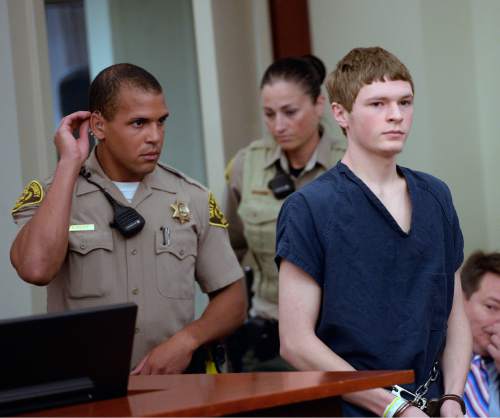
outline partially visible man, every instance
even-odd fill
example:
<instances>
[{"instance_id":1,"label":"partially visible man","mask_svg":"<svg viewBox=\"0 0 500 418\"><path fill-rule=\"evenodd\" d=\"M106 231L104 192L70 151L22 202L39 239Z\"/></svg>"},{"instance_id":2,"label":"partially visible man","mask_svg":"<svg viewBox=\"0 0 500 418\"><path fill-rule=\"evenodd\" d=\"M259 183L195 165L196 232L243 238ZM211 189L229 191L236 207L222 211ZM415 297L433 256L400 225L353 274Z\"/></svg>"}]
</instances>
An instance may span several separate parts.
<instances>
[{"instance_id":1,"label":"partially visible man","mask_svg":"<svg viewBox=\"0 0 500 418\"><path fill-rule=\"evenodd\" d=\"M500 346L500 252L486 253L478 250L470 256L464 265L461 272L461 280L465 298L465 310L470 323L473 337L473 357L465 388L464 398L467 409L467 415L471 417L500 417L499 392Z\"/></svg>"},{"instance_id":2,"label":"partially visible man","mask_svg":"<svg viewBox=\"0 0 500 418\"><path fill-rule=\"evenodd\" d=\"M89 101L90 112L77 112L63 118L55 136L55 145L60 157L53 177L43 184L34 180L28 185L11 212L20 229L11 249L11 261L22 279L36 285L48 285L48 311L56 311L128 301L135 302L139 307L132 363L135 367L134 373L149 374L176 373L186 370L196 350L203 345L226 335L241 325L246 315L246 303L241 270L229 243L226 220L210 191L181 173L159 162L164 136L165 122L169 114L160 85L153 75L132 64L117 64L104 69L91 84ZM194 321L195 280L211 300L200 319ZM88 127L99 142L89 156ZM72 134L77 128L80 134L77 140Z\"/></svg>"}]
</instances>

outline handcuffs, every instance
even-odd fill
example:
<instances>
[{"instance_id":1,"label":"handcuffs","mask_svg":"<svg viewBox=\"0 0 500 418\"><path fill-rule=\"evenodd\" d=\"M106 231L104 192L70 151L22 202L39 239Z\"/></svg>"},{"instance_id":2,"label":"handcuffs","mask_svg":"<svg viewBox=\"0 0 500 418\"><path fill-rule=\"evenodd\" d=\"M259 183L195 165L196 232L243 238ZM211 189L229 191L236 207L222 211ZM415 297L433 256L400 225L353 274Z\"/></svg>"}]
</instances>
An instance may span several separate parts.
<instances>
[{"instance_id":1,"label":"handcuffs","mask_svg":"<svg viewBox=\"0 0 500 418\"><path fill-rule=\"evenodd\" d=\"M434 364L428 379L424 384L418 387L414 394L401 386L395 385L391 387L391 392L394 396L399 397L409 402L409 405L417 407L431 417L440 417L440 409L443 403L447 400L453 400L459 403L463 414L465 415L466 411L465 403L460 396L453 394L444 394L441 398L429 399L424 397L428 391L430 384L436 381L439 375L439 364L436 360ZM407 408L405 407L395 412L395 416L398 416Z\"/></svg>"}]
</instances>

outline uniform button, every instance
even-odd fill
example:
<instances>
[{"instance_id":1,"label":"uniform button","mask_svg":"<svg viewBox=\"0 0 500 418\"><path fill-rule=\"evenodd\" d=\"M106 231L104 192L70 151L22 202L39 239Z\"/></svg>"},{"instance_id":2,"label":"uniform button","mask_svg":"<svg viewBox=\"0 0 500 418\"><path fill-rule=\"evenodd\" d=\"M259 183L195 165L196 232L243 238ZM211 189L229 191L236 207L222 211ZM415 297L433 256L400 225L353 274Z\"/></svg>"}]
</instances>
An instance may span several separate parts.
<instances>
[{"instance_id":1,"label":"uniform button","mask_svg":"<svg viewBox=\"0 0 500 418\"><path fill-rule=\"evenodd\" d=\"M184 255L184 251L182 248L179 253L182 257Z\"/></svg>"},{"instance_id":2,"label":"uniform button","mask_svg":"<svg viewBox=\"0 0 500 418\"><path fill-rule=\"evenodd\" d=\"M132 255L136 255L137 254L137 250L135 249L134 248L131 252Z\"/></svg>"},{"instance_id":3,"label":"uniform button","mask_svg":"<svg viewBox=\"0 0 500 418\"><path fill-rule=\"evenodd\" d=\"M82 242L80 245L80 249L82 249L82 250L86 248L86 244Z\"/></svg>"},{"instance_id":4,"label":"uniform button","mask_svg":"<svg viewBox=\"0 0 500 418\"><path fill-rule=\"evenodd\" d=\"M141 331L140 330L137 326L135 329L135 333L137 334Z\"/></svg>"},{"instance_id":5,"label":"uniform button","mask_svg":"<svg viewBox=\"0 0 500 418\"><path fill-rule=\"evenodd\" d=\"M133 290L132 288L132 293L133 295L137 295L139 294L139 290L138 288L134 288Z\"/></svg>"}]
</instances>

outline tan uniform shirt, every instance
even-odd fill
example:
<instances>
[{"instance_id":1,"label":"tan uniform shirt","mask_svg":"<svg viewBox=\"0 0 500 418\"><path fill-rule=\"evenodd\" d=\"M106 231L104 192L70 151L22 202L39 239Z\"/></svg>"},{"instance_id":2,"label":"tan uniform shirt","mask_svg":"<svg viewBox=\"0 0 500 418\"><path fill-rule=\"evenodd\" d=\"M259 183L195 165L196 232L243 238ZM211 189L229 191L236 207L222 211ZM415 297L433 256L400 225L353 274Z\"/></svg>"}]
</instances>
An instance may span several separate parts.
<instances>
[{"instance_id":1,"label":"tan uniform shirt","mask_svg":"<svg viewBox=\"0 0 500 418\"><path fill-rule=\"evenodd\" d=\"M127 239L109 225L113 218L112 207L100 190L80 176L76 183L72 200L68 253L62 268L48 287L48 311L57 311L130 301L139 306L134 345L132 365L136 365L151 349L184 327L194 319L195 280L204 292L212 292L230 284L244 275L229 243L227 228L221 225L221 216L214 215L215 203L212 197L209 211L209 192L199 184L173 169L160 164L140 184L130 204L104 173L93 151L84 165L91 174L90 179L99 184L119 203L135 208L144 218L146 223L142 231L134 237ZM13 213L14 220L21 227L34 215L39 205L28 205ZM183 203L188 206L191 216L190 221L182 223L173 217L172 204ZM80 225L93 230L71 232L71 225ZM50 187L50 179L42 188Z\"/></svg>"},{"instance_id":2,"label":"tan uniform shirt","mask_svg":"<svg viewBox=\"0 0 500 418\"><path fill-rule=\"evenodd\" d=\"M276 200L267 184L277 173L275 162L279 161L284 171L289 173L288 161L281 149L271 137L253 142L238 152L228 166L226 173L227 184L225 193L224 210L229 223L229 232L231 243L240 261L250 252L250 263L254 271L253 296L251 315L267 318L278 319L278 273L274 263L276 223L279 211L284 200ZM295 189L299 189L326 171L342 158L345 151L345 142L330 138L325 134L321 139L313 155L298 178L292 177Z\"/></svg>"}]
</instances>

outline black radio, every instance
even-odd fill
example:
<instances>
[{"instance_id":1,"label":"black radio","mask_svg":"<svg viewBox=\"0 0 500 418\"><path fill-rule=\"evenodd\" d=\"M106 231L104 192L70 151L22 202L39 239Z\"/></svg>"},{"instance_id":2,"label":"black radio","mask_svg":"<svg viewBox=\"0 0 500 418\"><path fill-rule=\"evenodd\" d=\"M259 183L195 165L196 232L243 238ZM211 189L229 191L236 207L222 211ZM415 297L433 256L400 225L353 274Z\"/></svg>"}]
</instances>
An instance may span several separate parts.
<instances>
[{"instance_id":1,"label":"black radio","mask_svg":"<svg viewBox=\"0 0 500 418\"><path fill-rule=\"evenodd\" d=\"M83 168L80 171L80 175L90 183L96 186L102 192L113 208L114 216L113 220L110 224L111 227L116 229L126 238L132 237L139 233L143 228L145 224L144 218L132 207L122 205L115 200L109 193L104 190L101 186L90 179L91 174Z\"/></svg>"}]
</instances>

